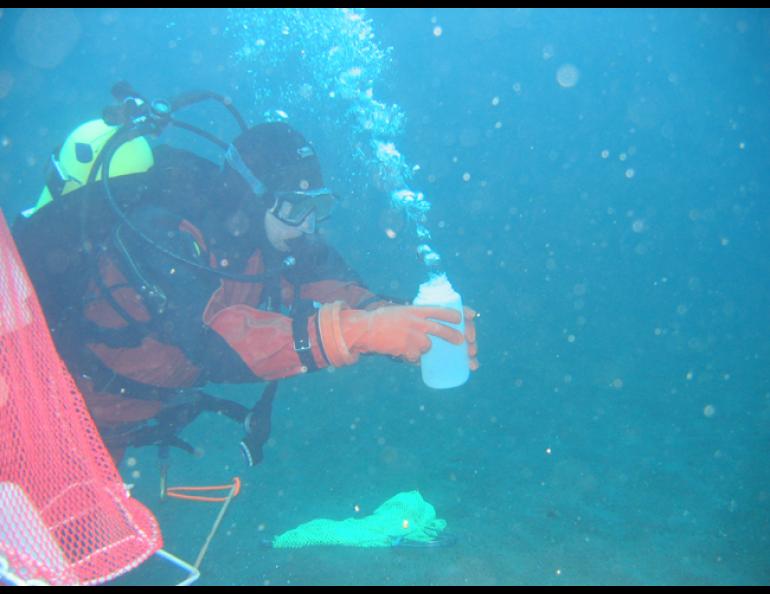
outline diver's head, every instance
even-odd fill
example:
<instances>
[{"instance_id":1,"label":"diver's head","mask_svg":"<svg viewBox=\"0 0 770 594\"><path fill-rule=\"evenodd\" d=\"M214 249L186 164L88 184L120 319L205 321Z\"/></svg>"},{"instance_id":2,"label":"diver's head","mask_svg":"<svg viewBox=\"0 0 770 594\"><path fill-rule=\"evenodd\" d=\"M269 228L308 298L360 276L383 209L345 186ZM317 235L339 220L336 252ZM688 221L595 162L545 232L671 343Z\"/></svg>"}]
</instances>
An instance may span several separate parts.
<instances>
[{"instance_id":1,"label":"diver's head","mask_svg":"<svg viewBox=\"0 0 770 594\"><path fill-rule=\"evenodd\" d=\"M247 193L246 200L255 201L264 211L266 233L271 243L280 251L288 251L286 241L315 232L317 223L328 217L336 200L330 190L324 186L320 165L315 152L302 135L284 122L272 122L257 125L247 130L236 138L227 154L225 174L233 186L240 185L241 193Z\"/></svg>"}]
</instances>

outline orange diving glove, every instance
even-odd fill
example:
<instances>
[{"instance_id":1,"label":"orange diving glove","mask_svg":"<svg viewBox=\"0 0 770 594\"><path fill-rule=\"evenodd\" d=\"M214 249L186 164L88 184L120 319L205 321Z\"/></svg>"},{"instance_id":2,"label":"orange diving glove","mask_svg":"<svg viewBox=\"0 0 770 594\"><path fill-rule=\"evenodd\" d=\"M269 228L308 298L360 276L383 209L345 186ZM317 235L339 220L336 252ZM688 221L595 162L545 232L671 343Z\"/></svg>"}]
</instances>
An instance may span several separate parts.
<instances>
[{"instance_id":1,"label":"orange diving glove","mask_svg":"<svg viewBox=\"0 0 770 594\"><path fill-rule=\"evenodd\" d=\"M460 344L467 338L457 330L435 320L456 324L460 322L458 311L446 308L426 306L388 306L369 311L343 308L343 303L339 301L321 307L318 314L318 326L324 350L330 363L336 367L355 363L361 353L375 353L404 358L412 362L418 361L421 355L432 346L428 335L438 336L454 344ZM472 314L470 327L475 357L475 329L472 322L475 312L469 309L465 312L467 325L468 316ZM471 344L469 340L469 357Z\"/></svg>"}]
</instances>

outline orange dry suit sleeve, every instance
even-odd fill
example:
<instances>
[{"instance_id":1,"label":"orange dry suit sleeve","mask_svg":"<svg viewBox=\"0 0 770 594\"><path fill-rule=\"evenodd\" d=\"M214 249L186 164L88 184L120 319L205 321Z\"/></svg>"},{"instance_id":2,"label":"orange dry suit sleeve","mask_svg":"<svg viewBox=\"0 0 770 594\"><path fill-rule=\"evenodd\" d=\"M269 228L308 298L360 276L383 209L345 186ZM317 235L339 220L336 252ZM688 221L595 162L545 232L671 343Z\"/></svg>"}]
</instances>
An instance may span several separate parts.
<instances>
[{"instance_id":1,"label":"orange dry suit sleeve","mask_svg":"<svg viewBox=\"0 0 770 594\"><path fill-rule=\"evenodd\" d=\"M317 307L326 301L344 300L350 307L383 301L362 286L357 276L334 250L322 244L314 244L305 251L297 254L297 264L290 270L282 272L280 296L276 296L284 306L292 305L292 316L259 307L264 301L263 286L225 280L210 299L203 316L204 323L221 337L255 375L268 380L281 378L328 366L329 362L324 355L317 328ZM246 274L260 274L264 269L261 253L256 252L246 267Z\"/></svg>"},{"instance_id":2,"label":"orange dry suit sleeve","mask_svg":"<svg viewBox=\"0 0 770 594\"><path fill-rule=\"evenodd\" d=\"M210 316L204 317L204 322L221 336L256 376L268 380L279 379L308 371L308 366L301 361L295 342L292 318L277 313L260 310L248 305L239 304L224 308ZM309 353L316 367L321 368L328 365L322 352L316 328L316 315L307 318L306 323Z\"/></svg>"},{"instance_id":3,"label":"orange dry suit sleeve","mask_svg":"<svg viewBox=\"0 0 770 594\"><path fill-rule=\"evenodd\" d=\"M306 320L309 346L316 367L321 368L330 364L339 367L356 363L361 353L372 353L401 357L414 362L432 346L428 334L436 336L459 345L467 338L457 330L439 322L459 323L459 312L447 308L418 306L398 306L382 307L371 311L350 309L340 301L325 305ZM244 305L235 305L219 311L207 323L229 343L255 375L267 379L277 379L308 371L299 358L293 336L291 319L282 315L258 310Z\"/></svg>"},{"instance_id":4,"label":"orange dry suit sleeve","mask_svg":"<svg viewBox=\"0 0 770 594\"><path fill-rule=\"evenodd\" d=\"M428 335L438 336L456 344L467 339L471 366L475 370L475 332L472 319L466 311L466 336L441 322L459 323L459 312L444 308L395 305L367 290L336 253L330 249L322 263L316 261L312 270L297 269L305 283L298 283L300 301L312 300L316 306L293 318L275 312L258 309L246 299L238 303L225 303L214 298L204 314L204 322L221 336L255 375L268 380L282 378L331 365L336 367L353 364L362 353L384 354L416 361L431 345Z\"/></svg>"}]
</instances>

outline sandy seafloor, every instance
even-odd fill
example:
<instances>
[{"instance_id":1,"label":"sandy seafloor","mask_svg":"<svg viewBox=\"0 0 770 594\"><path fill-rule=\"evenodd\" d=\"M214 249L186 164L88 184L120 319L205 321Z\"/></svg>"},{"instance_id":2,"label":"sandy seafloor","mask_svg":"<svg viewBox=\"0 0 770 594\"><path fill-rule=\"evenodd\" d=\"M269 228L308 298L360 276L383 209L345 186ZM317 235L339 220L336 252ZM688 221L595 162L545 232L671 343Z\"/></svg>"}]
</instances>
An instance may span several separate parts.
<instances>
[{"instance_id":1,"label":"sandy seafloor","mask_svg":"<svg viewBox=\"0 0 770 594\"><path fill-rule=\"evenodd\" d=\"M570 395L573 400L590 397L601 402L600 416L577 406L526 405L527 386L503 395L481 371L462 392L435 393L421 386L417 372L410 377L411 388L383 399L383 389L366 394L340 390L334 377L321 373L322 389L306 380L296 383L309 386L306 394L283 392L276 403L273 436L261 466L246 470L226 421L201 433L202 460L174 452L169 484L215 484L240 475L245 488L233 502L203 562L200 584L481 585L525 584L720 585L767 583L766 520L761 510L763 470L759 444L749 442L743 452L714 437L707 418L698 419L686 432L632 402L656 387L648 378L638 377L638 387ZM395 493L417 488L447 522L455 543L441 548L360 549L330 546L281 551L264 546L269 537L315 518L342 519L366 514ZM146 450L128 455L136 465L124 469L124 476L139 471L134 494L153 507L164 530L166 549L194 561L220 505L158 500L156 458ZM176 573L152 564L155 575L135 578L162 582ZM485 392L505 396L505 406L478 402ZM746 485L745 474L755 475L757 483ZM622 424L608 421L614 414L625 419ZM533 422L546 429L532 432Z\"/></svg>"}]
</instances>

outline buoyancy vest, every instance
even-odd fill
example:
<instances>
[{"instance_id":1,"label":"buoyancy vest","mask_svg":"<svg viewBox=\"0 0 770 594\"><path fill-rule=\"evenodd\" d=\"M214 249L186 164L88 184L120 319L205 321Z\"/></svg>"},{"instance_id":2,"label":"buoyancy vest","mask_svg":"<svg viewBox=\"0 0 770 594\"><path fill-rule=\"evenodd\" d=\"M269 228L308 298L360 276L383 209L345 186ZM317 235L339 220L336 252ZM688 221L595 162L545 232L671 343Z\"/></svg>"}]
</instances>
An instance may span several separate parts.
<instances>
[{"instance_id":1,"label":"buoyancy vest","mask_svg":"<svg viewBox=\"0 0 770 594\"><path fill-rule=\"evenodd\" d=\"M103 380L95 387L102 391L113 375L133 382L131 393L138 394L140 385L172 389L201 385L208 380L201 375L194 350L201 342L195 332L206 333L202 323L196 327L177 300L167 311L160 300L153 302L152 282L141 273L147 261L162 265L162 259L147 246L132 239L130 231L122 228L111 208L102 197L99 184L77 189L63 200L55 201L28 218L19 217L14 226L14 235L40 299L58 348L74 375L85 374ZM183 151L168 149L156 151L156 164L149 172L121 177L111 182L116 197L129 212L154 209L165 213L170 225L176 222L175 237L164 237L188 257L205 257L205 241L200 232L180 214L186 211L196 215L204 209L201 191L219 171L215 164ZM217 279L195 279L203 304L218 285ZM227 347L222 343L222 355L240 376L250 373L235 356L227 357ZM185 271L180 267L175 283L184 291ZM210 336L210 342L217 343L217 336ZM154 367L148 367L147 361L155 362Z\"/></svg>"}]
</instances>

